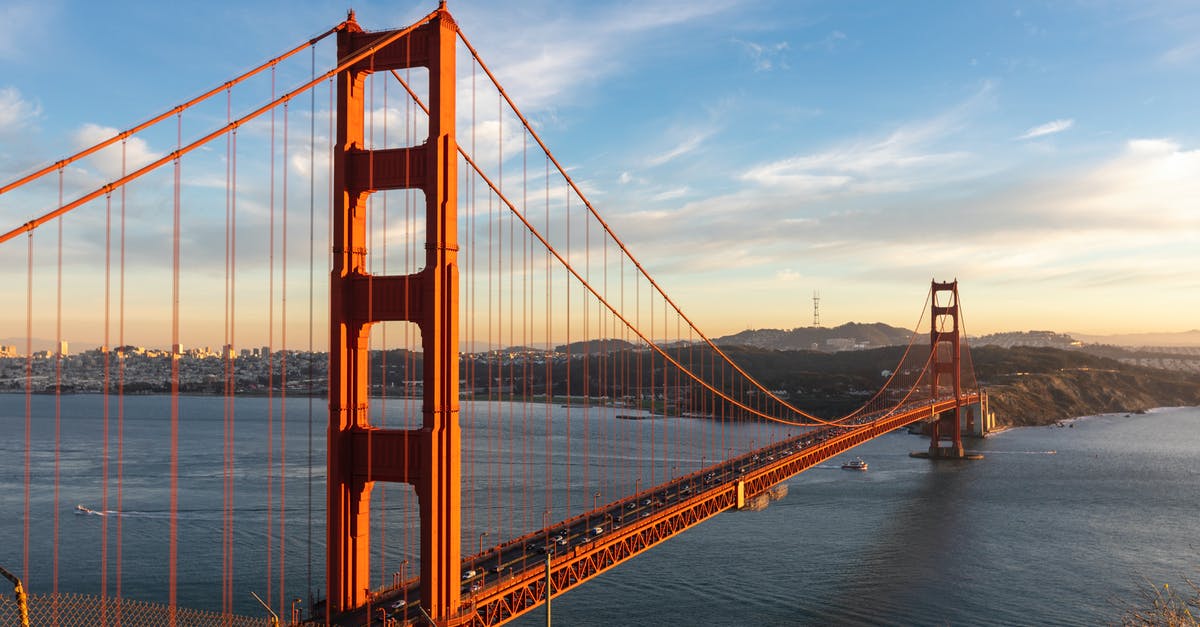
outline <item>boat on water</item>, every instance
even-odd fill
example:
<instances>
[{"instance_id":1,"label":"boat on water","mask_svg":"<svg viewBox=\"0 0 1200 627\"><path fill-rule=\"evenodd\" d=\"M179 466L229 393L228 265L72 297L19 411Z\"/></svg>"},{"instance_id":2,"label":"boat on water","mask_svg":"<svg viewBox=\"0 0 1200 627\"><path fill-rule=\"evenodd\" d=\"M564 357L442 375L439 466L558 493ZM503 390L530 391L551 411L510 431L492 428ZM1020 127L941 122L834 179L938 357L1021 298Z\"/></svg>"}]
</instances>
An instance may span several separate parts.
<instances>
[{"instance_id":1,"label":"boat on water","mask_svg":"<svg viewBox=\"0 0 1200 627\"><path fill-rule=\"evenodd\" d=\"M851 470L866 471L868 468L868 464L860 458L855 458L855 459L842 464L841 468L844 470Z\"/></svg>"},{"instance_id":2,"label":"boat on water","mask_svg":"<svg viewBox=\"0 0 1200 627\"><path fill-rule=\"evenodd\" d=\"M90 509L86 507L81 504L76 504L76 513L86 515L102 515L101 513Z\"/></svg>"}]
</instances>

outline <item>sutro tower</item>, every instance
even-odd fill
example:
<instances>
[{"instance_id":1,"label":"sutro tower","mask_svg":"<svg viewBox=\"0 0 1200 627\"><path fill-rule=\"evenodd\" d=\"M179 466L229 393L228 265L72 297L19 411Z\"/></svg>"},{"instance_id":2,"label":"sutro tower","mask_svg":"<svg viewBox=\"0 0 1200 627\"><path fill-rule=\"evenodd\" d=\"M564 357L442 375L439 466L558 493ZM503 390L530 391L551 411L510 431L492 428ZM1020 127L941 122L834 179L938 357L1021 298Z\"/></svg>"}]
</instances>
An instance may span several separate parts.
<instances>
[{"instance_id":1,"label":"sutro tower","mask_svg":"<svg viewBox=\"0 0 1200 627\"><path fill-rule=\"evenodd\" d=\"M820 291L814 290L813 295L813 327L820 327L819 304L820 299L819 292Z\"/></svg>"}]
</instances>

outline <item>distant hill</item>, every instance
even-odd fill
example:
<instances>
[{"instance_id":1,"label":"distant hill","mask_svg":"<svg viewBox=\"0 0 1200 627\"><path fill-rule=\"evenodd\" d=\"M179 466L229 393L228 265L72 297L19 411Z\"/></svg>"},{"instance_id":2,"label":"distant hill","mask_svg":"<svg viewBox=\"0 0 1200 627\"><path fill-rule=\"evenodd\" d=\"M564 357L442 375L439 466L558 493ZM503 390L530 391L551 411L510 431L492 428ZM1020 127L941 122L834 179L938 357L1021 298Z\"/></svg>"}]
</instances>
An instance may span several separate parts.
<instances>
[{"instance_id":1,"label":"distant hill","mask_svg":"<svg viewBox=\"0 0 1200 627\"><path fill-rule=\"evenodd\" d=\"M1062 348L1066 349L1080 346L1081 342L1068 334L1062 334L1051 331L1036 331L1000 332L969 339L969 343L973 346L981 346L992 345L1007 348L1018 346L1038 346Z\"/></svg>"},{"instance_id":2,"label":"distant hill","mask_svg":"<svg viewBox=\"0 0 1200 627\"><path fill-rule=\"evenodd\" d=\"M616 339L603 339L601 340L595 340L575 342L569 344L556 346L554 350L559 353L570 353L575 355L594 354L602 354L634 348L635 345L627 341Z\"/></svg>"},{"instance_id":3,"label":"distant hill","mask_svg":"<svg viewBox=\"0 0 1200 627\"><path fill-rule=\"evenodd\" d=\"M1166 347L1200 346L1200 330L1195 329L1188 331L1169 333L1143 333L1108 335L1090 335L1071 332L1072 336L1081 341L1092 344L1105 344L1123 346L1141 347L1145 346Z\"/></svg>"},{"instance_id":4,"label":"distant hill","mask_svg":"<svg viewBox=\"0 0 1200 627\"><path fill-rule=\"evenodd\" d=\"M714 339L715 343L723 345L736 345L779 350L817 350L825 352L855 348L875 348L898 345L907 345L912 337L912 331L880 323L848 323L833 328L819 327L805 327L788 330L776 329L766 329L748 330Z\"/></svg>"},{"instance_id":5,"label":"distant hill","mask_svg":"<svg viewBox=\"0 0 1200 627\"><path fill-rule=\"evenodd\" d=\"M1200 405L1200 375L1140 366L1077 350L1023 346L1003 348L994 346L973 347L971 353L980 385L989 392L991 408L996 412L999 424L1016 426L1049 424L1069 418L1100 413L1141 411L1160 406Z\"/></svg>"}]
</instances>

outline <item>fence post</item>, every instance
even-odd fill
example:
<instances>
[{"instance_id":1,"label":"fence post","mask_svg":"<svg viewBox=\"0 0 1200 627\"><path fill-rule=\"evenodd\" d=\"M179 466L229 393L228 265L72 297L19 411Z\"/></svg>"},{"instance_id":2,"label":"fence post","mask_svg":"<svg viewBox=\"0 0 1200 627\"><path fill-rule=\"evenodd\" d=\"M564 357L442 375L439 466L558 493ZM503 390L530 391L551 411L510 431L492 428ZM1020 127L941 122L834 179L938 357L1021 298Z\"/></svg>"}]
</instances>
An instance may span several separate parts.
<instances>
[{"instance_id":1,"label":"fence post","mask_svg":"<svg viewBox=\"0 0 1200 627\"><path fill-rule=\"evenodd\" d=\"M14 587L14 594L20 615L21 627L30 627L28 608L28 598L20 579L2 567L0 567L0 575L11 581Z\"/></svg>"}]
</instances>

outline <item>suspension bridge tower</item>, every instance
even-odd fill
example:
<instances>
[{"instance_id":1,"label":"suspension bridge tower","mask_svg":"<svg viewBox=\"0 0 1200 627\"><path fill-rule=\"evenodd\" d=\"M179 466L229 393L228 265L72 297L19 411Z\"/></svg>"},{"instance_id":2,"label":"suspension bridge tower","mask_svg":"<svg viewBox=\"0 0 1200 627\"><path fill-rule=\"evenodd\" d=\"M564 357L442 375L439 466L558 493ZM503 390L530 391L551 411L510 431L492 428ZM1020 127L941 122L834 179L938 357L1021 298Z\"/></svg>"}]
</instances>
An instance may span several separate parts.
<instances>
[{"instance_id":1,"label":"suspension bridge tower","mask_svg":"<svg viewBox=\"0 0 1200 627\"><path fill-rule=\"evenodd\" d=\"M955 399L962 398L961 374L960 313L957 280L949 282L935 282L931 283L930 358L930 387L931 401L935 401L947 392L943 388L948 387ZM929 425L930 436L929 457L960 459L965 456L962 440L961 409L957 402L954 408L939 415ZM943 446L943 442L948 442L949 446Z\"/></svg>"},{"instance_id":2,"label":"suspension bridge tower","mask_svg":"<svg viewBox=\"0 0 1200 627\"><path fill-rule=\"evenodd\" d=\"M370 586L369 563L370 494L375 481L405 482L415 487L420 509L420 552L421 606L440 624L448 624L460 610L461 502L458 370L457 160L455 130L455 55L457 26L443 5L428 22L399 31L363 32L351 13L345 27L336 34L339 64L358 58L337 75L337 135L334 149L333 264L331 283L328 453L327 568L328 611L335 613L363 606ZM418 325L422 342L424 391L421 429L381 429L371 424L368 403L370 326L382 321L406 321ZM365 80L371 72L384 72L413 67L427 67L430 109L427 137L423 143L409 147L367 150L364 135ZM370 275L367 264L367 199L372 192L391 189L422 190L426 204L425 268L413 274L390 276Z\"/></svg>"}]
</instances>

